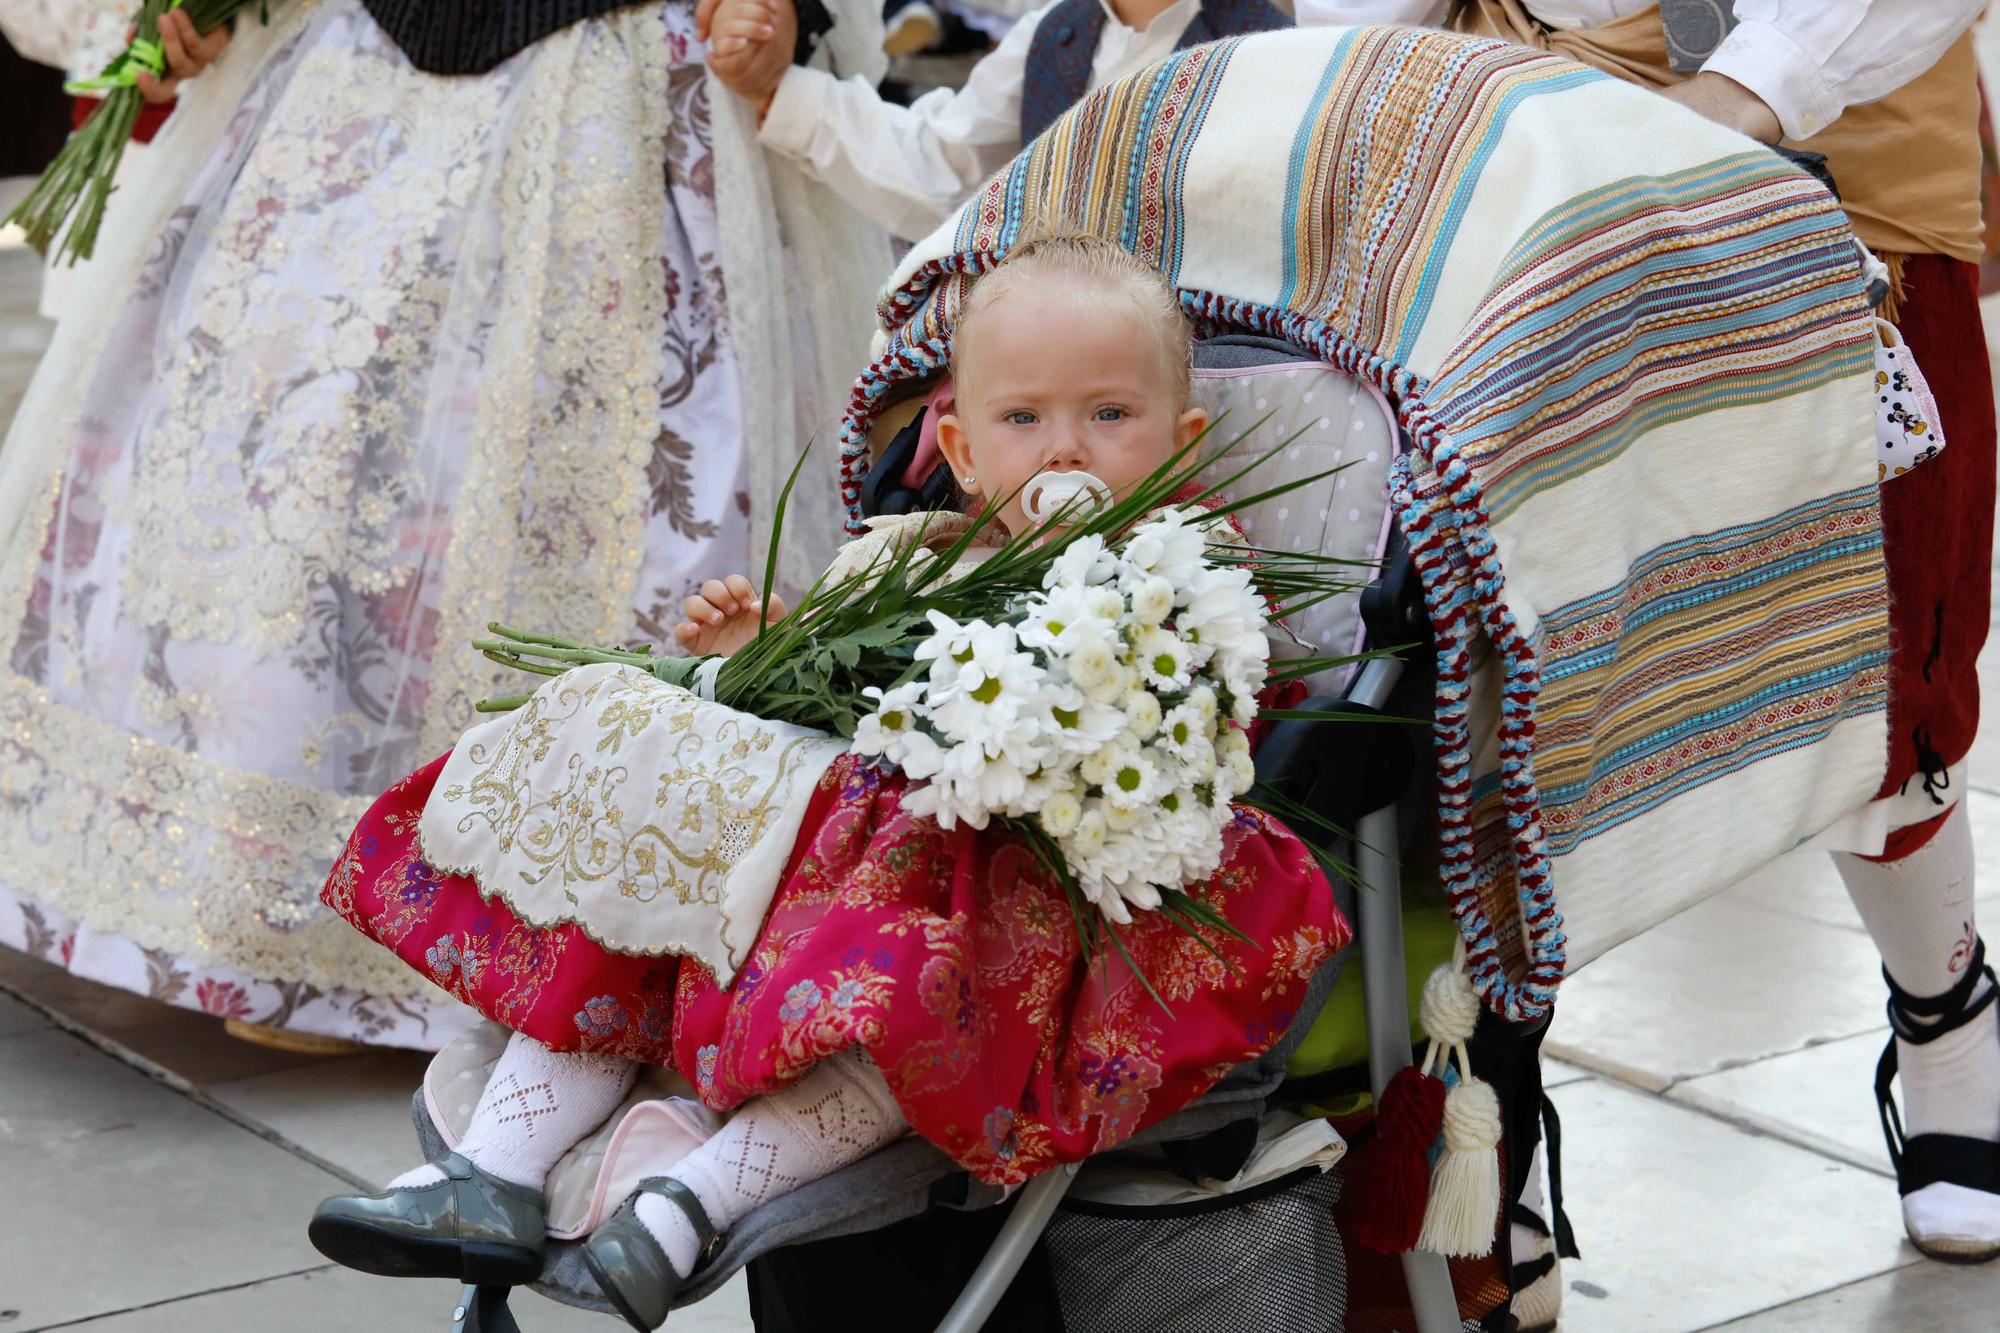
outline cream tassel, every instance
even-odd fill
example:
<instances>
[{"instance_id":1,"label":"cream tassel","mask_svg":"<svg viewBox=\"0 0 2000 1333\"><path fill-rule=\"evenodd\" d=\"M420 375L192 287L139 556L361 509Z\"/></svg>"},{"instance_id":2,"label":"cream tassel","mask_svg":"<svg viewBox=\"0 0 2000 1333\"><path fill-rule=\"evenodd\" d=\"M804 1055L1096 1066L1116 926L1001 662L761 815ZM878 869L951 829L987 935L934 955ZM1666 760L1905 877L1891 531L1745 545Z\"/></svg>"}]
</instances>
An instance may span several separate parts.
<instances>
[{"instance_id":1,"label":"cream tassel","mask_svg":"<svg viewBox=\"0 0 2000 1333\"><path fill-rule=\"evenodd\" d=\"M1503 1133L1499 1099L1489 1084L1473 1076L1466 1044L1476 1028L1481 1005L1464 972L1465 948L1461 939L1449 964L1440 965L1426 981L1419 1010L1429 1041L1422 1069L1441 1078L1455 1061L1459 1076L1446 1095L1443 1119L1443 1149L1432 1176L1430 1195L1416 1248L1450 1257L1479 1257L1490 1253L1495 1241L1500 1203L1500 1176L1497 1149Z\"/></svg>"}]
</instances>

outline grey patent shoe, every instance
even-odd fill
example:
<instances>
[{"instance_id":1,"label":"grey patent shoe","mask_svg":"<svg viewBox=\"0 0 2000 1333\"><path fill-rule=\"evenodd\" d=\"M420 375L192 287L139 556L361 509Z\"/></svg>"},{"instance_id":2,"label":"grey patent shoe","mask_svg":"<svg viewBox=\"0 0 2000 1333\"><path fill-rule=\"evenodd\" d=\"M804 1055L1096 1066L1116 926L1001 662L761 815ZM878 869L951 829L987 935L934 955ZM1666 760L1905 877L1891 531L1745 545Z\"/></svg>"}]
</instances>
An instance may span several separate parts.
<instances>
[{"instance_id":1,"label":"grey patent shoe","mask_svg":"<svg viewBox=\"0 0 2000 1333\"><path fill-rule=\"evenodd\" d=\"M633 1328L648 1333L665 1323L675 1297L688 1279L675 1271L661 1247L636 1216L635 1205L638 1193L657 1193L677 1206L686 1215L696 1234L700 1248L695 1269L710 1257L721 1239L696 1195L680 1181L665 1177L645 1179L610 1219L598 1226L583 1243L583 1260L602 1291Z\"/></svg>"},{"instance_id":2,"label":"grey patent shoe","mask_svg":"<svg viewBox=\"0 0 2000 1333\"><path fill-rule=\"evenodd\" d=\"M541 1191L510 1183L483 1171L454 1152L435 1162L446 1178L429 1185L392 1189L376 1195L345 1195L330 1197L317 1207L307 1232L314 1247L330 1260L356 1270L384 1276L445 1278L482 1285L522 1285L540 1278L547 1220Z\"/></svg>"}]
</instances>

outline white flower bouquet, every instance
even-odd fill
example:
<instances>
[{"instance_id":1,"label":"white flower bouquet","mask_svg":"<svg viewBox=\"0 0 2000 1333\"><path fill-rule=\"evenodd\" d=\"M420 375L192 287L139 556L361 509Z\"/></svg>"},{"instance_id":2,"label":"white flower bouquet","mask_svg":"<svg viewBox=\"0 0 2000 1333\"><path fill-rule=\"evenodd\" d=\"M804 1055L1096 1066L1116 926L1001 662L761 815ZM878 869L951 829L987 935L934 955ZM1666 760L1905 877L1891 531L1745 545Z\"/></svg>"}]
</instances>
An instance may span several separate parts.
<instances>
[{"instance_id":1,"label":"white flower bouquet","mask_svg":"<svg viewBox=\"0 0 2000 1333\"><path fill-rule=\"evenodd\" d=\"M1174 508L1140 525L1115 546L1094 532L1071 540L1043 573L1042 586L1008 608L1012 619L957 621L939 609L927 612L930 629L911 654L922 674L897 686L865 690L877 706L856 725L854 750L888 760L920 783L905 796L905 807L950 829L960 822L983 829L992 818L1036 822L1085 899L1116 924L1129 923L1131 909L1158 910L1182 886L1204 880L1219 867L1231 803L1255 784L1247 733L1270 670L1266 607L1245 564L1210 559L1212 521L1200 510Z\"/></svg>"},{"instance_id":2,"label":"white flower bouquet","mask_svg":"<svg viewBox=\"0 0 2000 1333\"><path fill-rule=\"evenodd\" d=\"M1313 475L1226 503L1217 499L1278 449L1210 482L1200 478L1209 464L1189 461L1200 440L1123 498L1079 514L1061 511L973 562L969 556L994 530L980 519L937 552L913 544L887 552L862 576L815 584L795 611L723 661L655 656L648 647L614 650L495 625L475 646L500 663L548 676L585 662L626 662L748 713L852 737L856 752L899 767L913 782L905 807L946 827L1004 821L1026 837L1067 890L1085 946L1093 952L1137 911L1160 911L1196 935L1229 925L1186 891L1218 869L1232 802L1245 800L1286 818L1311 845L1310 813L1255 785L1247 726L1260 716L1258 698L1269 682L1302 678L1352 659L1308 656L1273 662L1267 628L1294 609L1359 588L1343 560L1253 547L1238 537L1229 515L1324 478ZM482 702L486 711L517 708L527 695ZM1328 714L1263 711L1262 717L1325 720Z\"/></svg>"}]
</instances>

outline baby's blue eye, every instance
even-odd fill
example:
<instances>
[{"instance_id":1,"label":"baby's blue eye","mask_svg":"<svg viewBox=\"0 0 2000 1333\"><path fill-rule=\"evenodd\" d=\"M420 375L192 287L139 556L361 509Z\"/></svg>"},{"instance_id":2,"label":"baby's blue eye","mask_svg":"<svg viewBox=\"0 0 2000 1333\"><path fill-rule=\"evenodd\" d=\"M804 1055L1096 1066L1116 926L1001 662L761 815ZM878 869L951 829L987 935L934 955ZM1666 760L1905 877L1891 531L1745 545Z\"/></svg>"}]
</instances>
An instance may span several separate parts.
<instances>
[{"instance_id":1,"label":"baby's blue eye","mask_svg":"<svg viewBox=\"0 0 2000 1333\"><path fill-rule=\"evenodd\" d=\"M1024 410L1011 412L1007 415L1006 419L1009 424L1021 426L1034 425L1036 419L1034 413Z\"/></svg>"},{"instance_id":2,"label":"baby's blue eye","mask_svg":"<svg viewBox=\"0 0 2000 1333\"><path fill-rule=\"evenodd\" d=\"M1104 407L1097 410L1096 419L1100 421L1115 421L1123 419L1128 415L1124 409L1117 407Z\"/></svg>"}]
</instances>

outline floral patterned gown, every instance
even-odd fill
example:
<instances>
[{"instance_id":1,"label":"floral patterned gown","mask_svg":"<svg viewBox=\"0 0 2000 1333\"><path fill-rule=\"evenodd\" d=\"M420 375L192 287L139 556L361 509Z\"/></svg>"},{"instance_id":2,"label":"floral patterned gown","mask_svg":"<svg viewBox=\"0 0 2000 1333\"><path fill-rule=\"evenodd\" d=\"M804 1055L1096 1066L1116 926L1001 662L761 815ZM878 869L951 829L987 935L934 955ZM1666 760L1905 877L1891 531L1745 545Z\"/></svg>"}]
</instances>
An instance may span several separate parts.
<instances>
[{"instance_id":1,"label":"floral patterned gown","mask_svg":"<svg viewBox=\"0 0 2000 1333\"><path fill-rule=\"evenodd\" d=\"M902 811L903 776L846 754L819 781L754 951L725 990L699 962L607 951L575 924L534 927L469 878L439 872L421 857L417 826L446 758L397 783L359 823L322 891L326 904L421 975L490 1018L558 1049L605 1053L677 1067L717 1111L791 1083L816 1061L858 1044L878 1063L913 1128L986 1180L1004 1184L1111 1147L1198 1097L1230 1069L1264 1051L1287 1027L1313 970L1351 938L1326 879L1304 846L1273 819L1239 806L1218 873L1196 891L1248 938L1217 937L1214 953L1154 913L1142 913L1121 938L1158 999L1115 955L1086 967L1065 896L1031 850L998 827L949 831Z\"/></svg>"},{"instance_id":2,"label":"floral patterned gown","mask_svg":"<svg viewBox=\"0 0 2000 1333\"><path fill-rule=\"evenodd\" d=\"M263 61L220 141L194 179L128 185L181 192L123 307L72 316L113 322L74 423L17 422L22 431L67 430L61 460L0 571L0 941L101 981L232 1017L375 1041L435 1047L471 1016L320 908L315 895L347 834L383 788L448 746L501 673L462 646L497 618L600 641L659 637L698 573L746 566L749 550L741 397L720 280L707 87L689 3L638 3L560 31L479 78L419 74L354 0L299 0L270 7L286 33Z\"/></svg>"}]
</instances>

